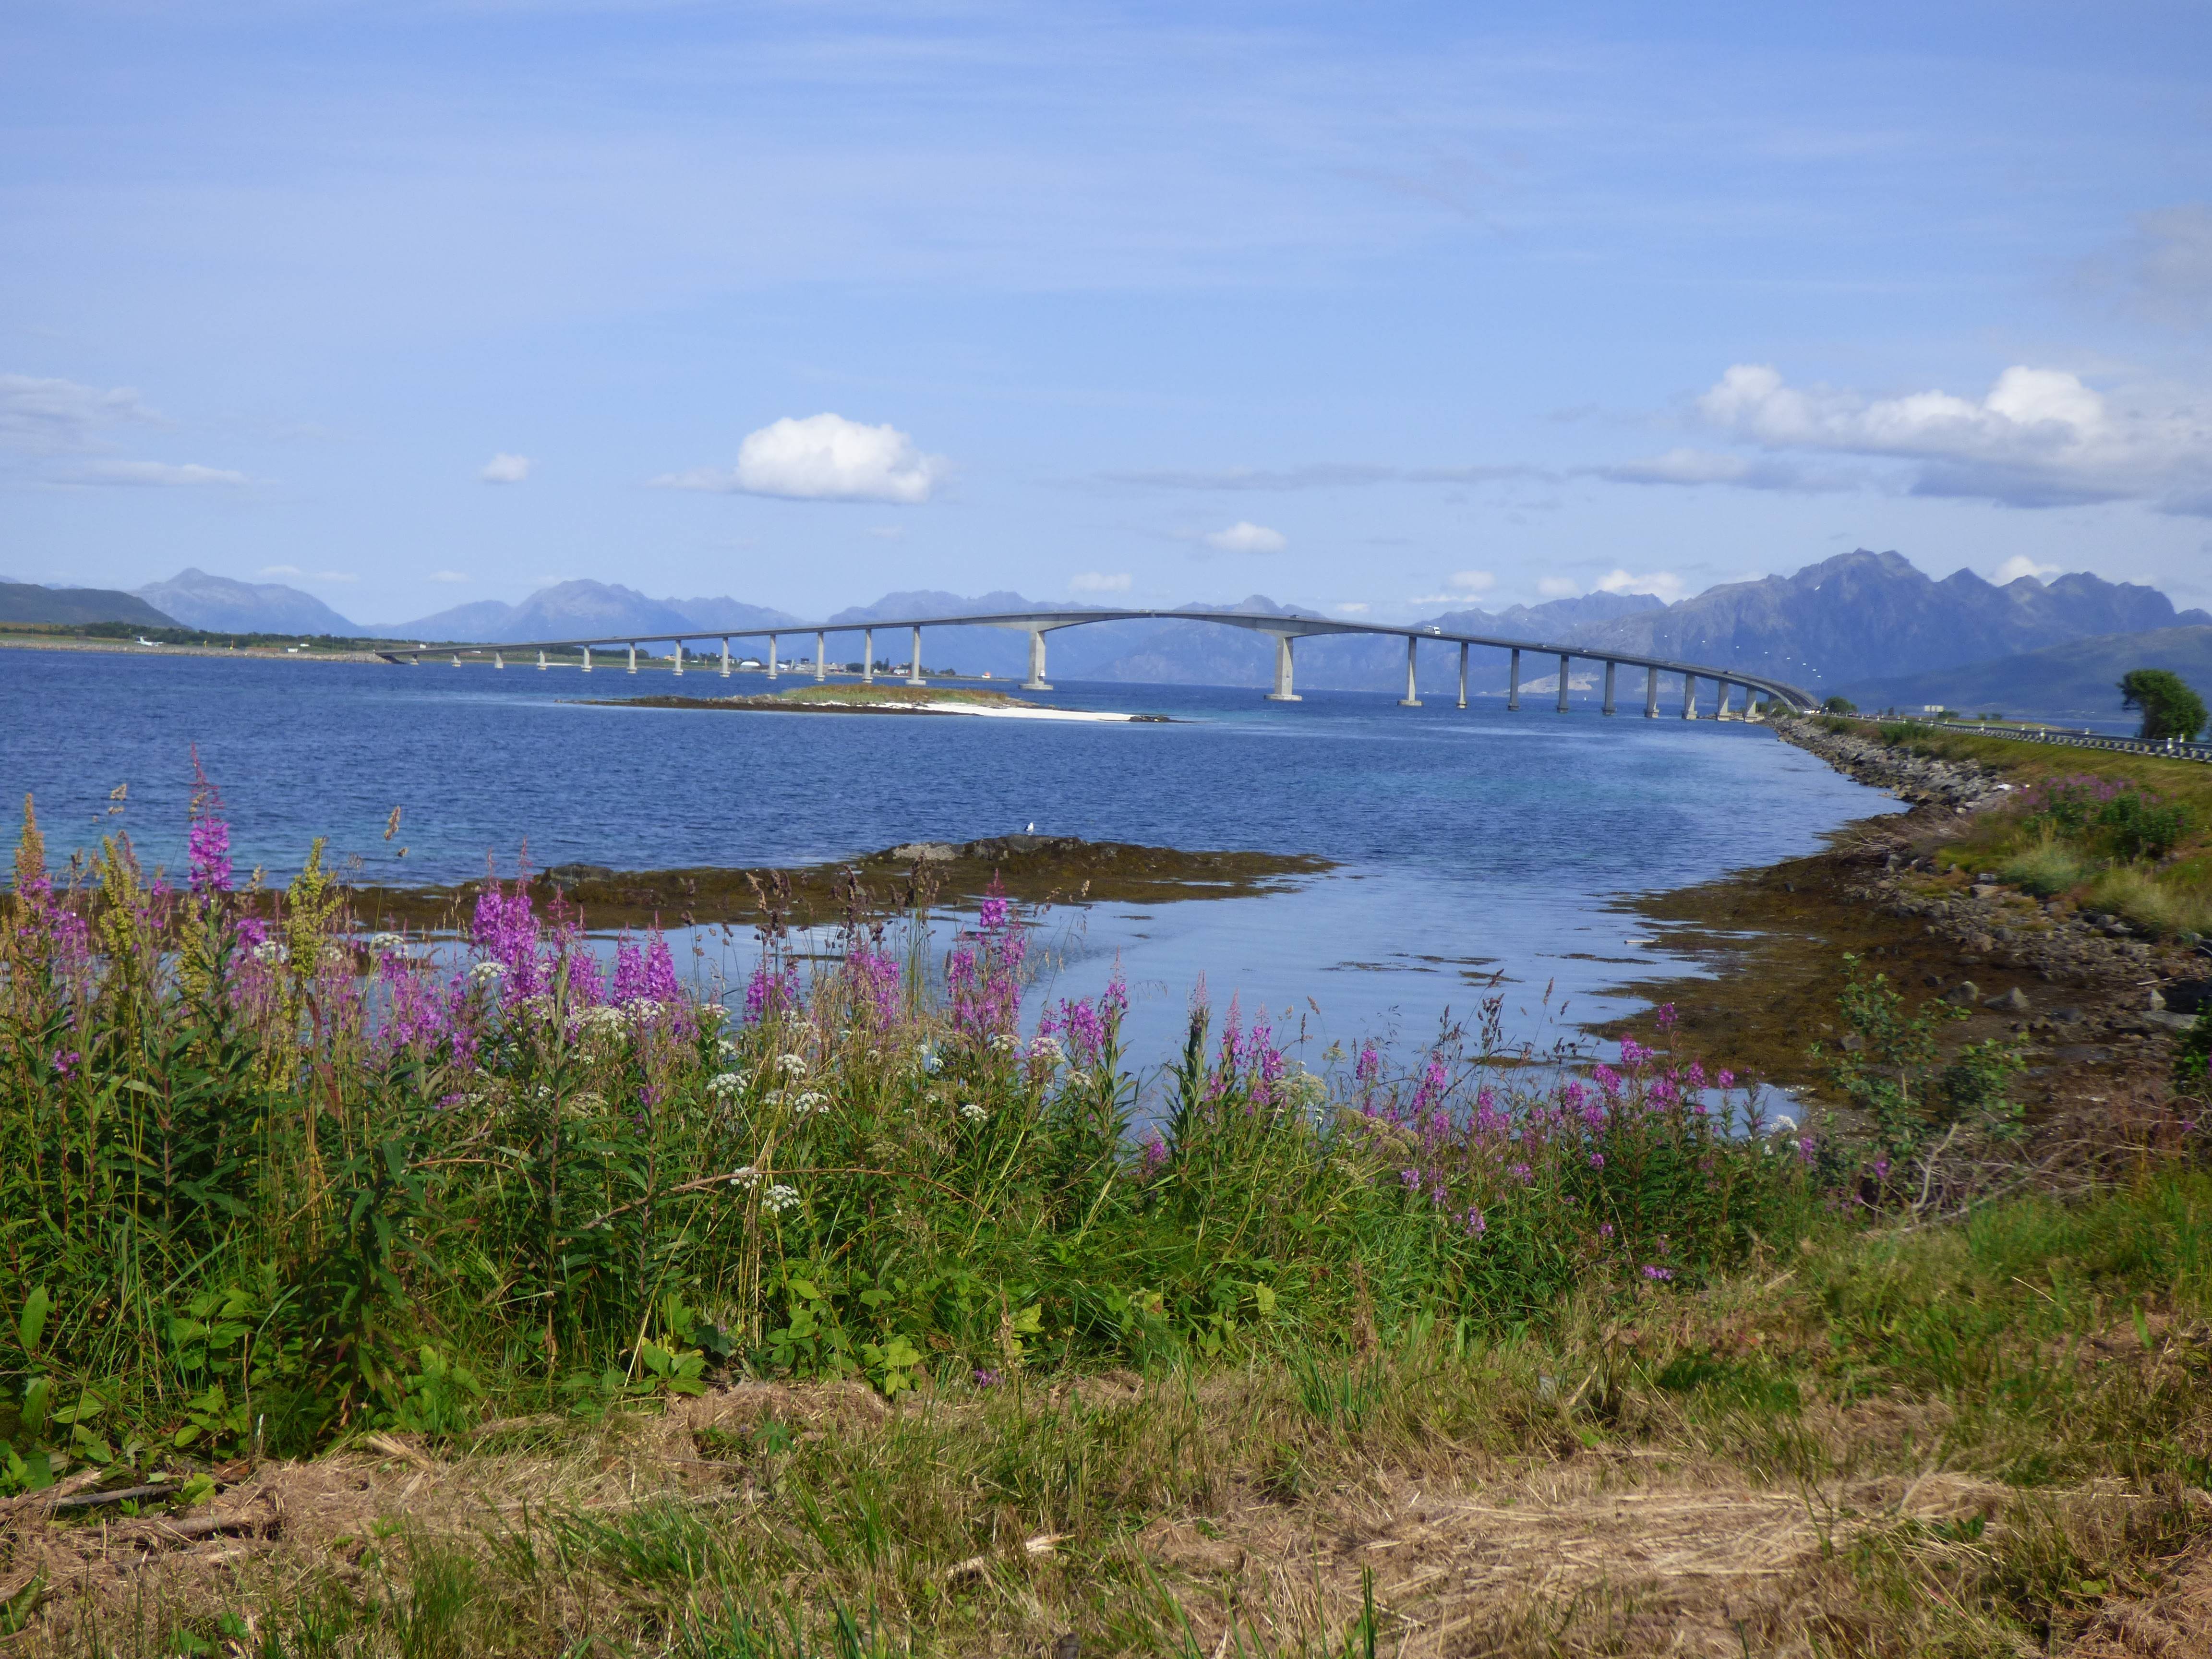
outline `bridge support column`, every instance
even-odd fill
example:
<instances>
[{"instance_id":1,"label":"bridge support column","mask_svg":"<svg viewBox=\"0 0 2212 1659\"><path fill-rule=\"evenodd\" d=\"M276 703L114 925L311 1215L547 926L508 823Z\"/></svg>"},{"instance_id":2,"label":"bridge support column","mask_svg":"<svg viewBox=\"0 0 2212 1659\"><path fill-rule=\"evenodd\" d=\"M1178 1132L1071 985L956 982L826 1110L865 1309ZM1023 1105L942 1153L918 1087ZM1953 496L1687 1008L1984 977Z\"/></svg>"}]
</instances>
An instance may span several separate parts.
<instances>
[{"instance_id":1,"label":"bridge support column","mask_svg":"<svg viewBox=\"0 0 2212 1659\"><path fill-rule=\"evenodd\" d=\"M538 653L538 668L541 672L549 668L545 652L541 648Z\"/></svg>"},{"instance_id":2,"label":"bridge support column","mask_svg":"<svg viewBox=\"0 0 2212 1659\"><path fill-rule=\"evenodd\" d=\"M1467 708L1469 646L1462 641L1459 650L1457 708L1463 710Z\"/></svg>"},{"instance_id":3,"label":"bridge support column","mask_svg":"<svg viewBox=\"0 0 2212 1659\"><path fill-rule=\"evenodd\" d=\"M1399 705L1402 707L1418 707L1422 706L1418 696L1415 672L1418 641L1415 636L1407 635L1407 645L1406 692Z\"/></svg>"},{"instance_id":4,"label":"bridge support column","mask_svg":"<svg viewBox=\"0 0 2212 1659\"><path fill-rule=\"evenodd\" d=\"M726 635L721 639L720 678L729 678L732 672L730 641Z\"/></svg>"},{"instance_id":5,"label":"bridge support column","mask_svg":"<svg viewBox=\"0 0 2212 1659\"><path fill-rule=\"evenodd\" d=\"M1517 647L1510 650L1507 709L1516 712L1520 708L1521 653Z\"/></svg>"},{"instance_id":6,"label":"bridge support column","mask_svg":"<svg viewBox=\"0 0 2212 1659\"><path fill-rule=\"evenodd\" d=\"M1684 674L1684 693L1681 718L1686 720L1697 719L1695 696L1696 676L1689 674Z\"/></svg>"},{"instance_id":7,"label":"bridge support column","mask_svg":"<svg viewBox=\"0 0 2212 1659\"><path fill-rule=\"evenodd\" d=\"M630 642L628 647L628 672L634 676L637 672L636 663L637 649L635 642Z\"/></svg>"},{"instance_id":8,"label":"bridge support column","mask_svg":"<svg viewBox=\"0 0 2212 1659\"><path fill-rule=\"evenodd\" d=\"M581 672L587 673L592 672L592 647L587 645L581 647Z\"/></svg>"},{"instance_id":9,"label":"bridge support column","mask_svg":"<svg viewBox=\"0 0 2212 1659\"><path fill-rule=\"evenodd\" d=\"M675 642L673 662L673 673L680 677L684 672L684 659L683 641L679 640Z\"/></svg>"},{"instance_id":10,"label":"bridge support column","mask_svg":"<svg viewBox=\"0 0 2212 1659\"><path fill-rule=\"evenodd\" d=\"M778 677L777 636L772 633L769 636L769 651L766 665L766 675L772 680Z\"/></svg>"},{"instance_id":11,"label":"bridge support column","mask_svg":"<svg viewBox=\"0 0 2212 1659\"><path fill-rule=\"evenodd\" d=\"M1716 682L1717 692L1717 706L1713 719L1723 720L1729 718L1731 686L1725 679Z\"/></svg>"},{"instance_id":12,"label":"bridge support column","mask_svg":"<svg viewBox=\"0 0 2212 1659\"><path fill-rule=\"evenodd\" d=\"M1655 667L1647 667L1644 716L1648 719L1657 719L1659 714L1659 671Z\"/></svg>"},{"instance_id":13,"label":"bridge support column","mask_svg":"<svg viewBox=\"0 0 2212 1659\"><path fill-rule=\"evenodd\" d=\"M1028 673L1021 689L1030 690L1048 690L1052 689L1046 678L1046 644L1044 630L1033 629L1029 631L1029 653Z\"/></svg>"},{"instance_id":14,"label":"bridge support column","mask_svg":"<svg viewBox=\"0 0 2212 1659\"><path fill-rule=\"evenodd\" d=\"M452 657L453 665L459 669L463 665L460 655L457 651Z\"/></svg>"},{"instance_id":15,"label":"bridge support column","mask_svg":"<svg viewBox=\"0 0 2212 1659\"><path fill-rule=\"evenodd\" d=\"M826 679L826 639L824 632L817 630L816 636L815 663L815 678L818 683Z\"/></svg>"},{"instance_id":16,"label":"bridge support column","mask_svg":"<svg viewBox=\"0 0 2212 1659\"><path fill-rule=\"evenodd\" d=\"M1556 712L1562 714L1569 713L1570 661L1568 655L1563 653L1559 656Z\"/></svg>"},{"instance_id":17,"label":"bridge support column","mask_svg":"<svg viewBox=\"0 0 2212 1659\"><path fill-rule=\"evenodd\" d=\"M918 687L926 684L921 655L921 629L915 625L911 630L909 673L905 683Z\"/></svg>"},{"instance_id":18,"label":"bridge support column","mask_svg":"<svg viewBox=\"0 0 2212 1659\"><path fill-rule=\"evenodd\" d=\"M1266 696L1268 701L1293 702L1301 700L1293 690L1293 676L1292 635L1279 634L1275 637L1274 673L1273 690Z\"/></svg>"},{"instance_id":19,"label":"bridge support column","mask_svg":"<svg viewBox=\"0 0 2212 1659\"><path fill-rule=\"evenodd\" d=\"M875 670L875 662L872 641L872 629L864 630L864 651L863 683L869 685L874 684Z\"/></svg>"},{"instance_id":20,"label":"bridge support column","mask_svg":"<svg viewBox=\"0 0 2212 1659\"><path fill-rule=\"evenodd\" d=\"M1604 689L1601 711L1604 715L1610 716L1616 714L1615 688L1617 664L1608 659L1604 665Z\"/></svg>"},{"instance_id":21,"label":"bridge support column","mask_svg":"<svg viewBox=\"0 0 2212 1659\"><path fill-rule=\"evenodd\" d=\"M501 670L504 669L503 653L495 651L495 667Z\"/></svg>"}]
</instances>

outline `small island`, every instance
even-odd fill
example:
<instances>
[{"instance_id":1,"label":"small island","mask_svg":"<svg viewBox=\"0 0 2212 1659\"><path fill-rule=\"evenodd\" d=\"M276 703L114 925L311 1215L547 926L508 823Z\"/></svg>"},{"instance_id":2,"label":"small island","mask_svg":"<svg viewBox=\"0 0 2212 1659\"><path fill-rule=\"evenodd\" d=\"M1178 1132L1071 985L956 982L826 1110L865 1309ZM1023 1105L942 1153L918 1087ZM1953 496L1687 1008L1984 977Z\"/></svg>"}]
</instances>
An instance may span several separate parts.
<instances>
[{"instance_id":1,"label":"small island","mask_svg":"<svg viewBox=\"0 0 2212 1659\"><path fill-rule=\"evenodd\" d=\"M765 695L740 694L715 697L659 695L641 697L579 700L593 706L756 712L923 715L961 715L1083 722L1169 723L1169 716L1149 714L1067 709L1032 702L995 690L962 687L823 684Z\"/></svg>"}]
</instances>

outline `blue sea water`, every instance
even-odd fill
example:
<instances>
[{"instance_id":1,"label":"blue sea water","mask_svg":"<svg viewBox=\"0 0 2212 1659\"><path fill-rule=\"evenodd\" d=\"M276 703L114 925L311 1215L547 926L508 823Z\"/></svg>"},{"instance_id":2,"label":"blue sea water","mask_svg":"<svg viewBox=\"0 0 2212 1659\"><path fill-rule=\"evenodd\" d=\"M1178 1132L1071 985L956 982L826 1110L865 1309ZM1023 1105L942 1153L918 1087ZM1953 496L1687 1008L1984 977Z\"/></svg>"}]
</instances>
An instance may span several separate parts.
<instances>
[{"instance_id":1,"label":"blue sea water","mask_svg":"<svg viewBox=\"0 0 2212 1659\"><path fill-rule=\"evenodd\" d=\"M1401 709L1392 693L1316 693L1287 706L1239 689L1061 684L1044 700L1066 707L1159 712L1173 724L1069 724L950 718L826 717L588 707L580 697L727 690L718 678L550 672L0 649L0 781L12 801L33 794L55 861L125 827L148 860L181 865L193 746L226 799L239 865L288 877L317 835L368 881L448 882L514 864L524 842L537 867L576 860L624 868L819 862L921 838L958 841L1021 830L1166 846L1319 854L1341 866L1284 894L1148 907L1095 904L1048 917L1038 933L1054 965L1040 995L1095 992L1118 958L1135 994L1132 1037L1140 1054L1164 1057L1200 973L1218 1006L1234 994L1325 1041L1375 1036L1419 1041L1444 1017L1472 1014L1485 985L1501 972L1516 1035L1627 1010L1607 988L1666 964L1613 902L1813 850L1826 830L1893 805L1754 725L1503 708L1499 698ZM703 932L695 942L709 969L742 973L746 947Z\"/></svg>"}]
</instances>

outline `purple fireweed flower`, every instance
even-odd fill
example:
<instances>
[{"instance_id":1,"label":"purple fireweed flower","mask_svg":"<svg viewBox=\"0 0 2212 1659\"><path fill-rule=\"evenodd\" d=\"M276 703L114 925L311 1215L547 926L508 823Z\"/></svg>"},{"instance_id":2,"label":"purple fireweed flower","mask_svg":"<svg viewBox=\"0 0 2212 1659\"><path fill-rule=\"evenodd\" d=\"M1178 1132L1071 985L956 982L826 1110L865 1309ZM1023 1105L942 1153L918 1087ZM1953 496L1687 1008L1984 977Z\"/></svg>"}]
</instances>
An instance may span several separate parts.
<instances>
[{"instance_id":1,"label":"purple fireweed flower","mask_svg":"<svg viewBox=\"0 0 2212 1659\"><path fill-rule=\"evenodd\" d=\"M1149 1176L1155 1173L1168 1161L1169 1152L1162 1137L1156 1129L1141 1148L1140 1158L1143 1175Z\"/></svg>"},{"instance_id":2,"label":"purple fireweed flower","mask_svg":"<svg viewBox=\"0 0 2212 1659\"><path fill-rule=\"evenodd\" d=\"M1724 1091L1732 1087L1735 1080L1734 1073L1729 1069L1723 1068L1716 1073L1714 1079L1716 1085Z\"/></svg>"},{"instance_id":3,"label":"purple fireweed flower","mask_svg":"<svg viewBox=\"0 0 2212 1659\"><path fill-rule=\"evenodd\" d=\"M1001 1372L993 1369L975 1368L973 1372L973 1383L979 1389L986 1389L998 1385L1001 1380Z\"/></svg>"},{"instance_id":4,"label":"purple fireweed flower","mask_svg":"<svg viewBox=\"0 0 2212 1659\"><path fill-rule=\"evenodd\" d=\"M1653 1051L1641 1044L1632 1037L1623 1037L1620 1045L1620 1060L1623 1066L1632 1071L1638 1069L1650 1058Z\"/></svg>"},{"instance_id":5,"label":"purple fireweed flower","mask_svg":"<svg viewBox=\"0 0 2212 1659\"><path fill-rule=\"evenodd\" d=\"M1701 1062L1692 1059L1683 1069L1681 1075L1692 1091L1702 1090L1705 1085L1705 1075Z\"/></svg>"},{"instance_id":6,"label":"purple fireweed flower","mask_svg":"<svg viewBox=\"0 0 2212 1659\"><path fill-rule=\"evenodd\" d=\"M1363 1044L1355 1064L1355 1082L1362 1087L1372 1087L1379 1079L1382 1061L1378 1048L1372 1042Z\"/></svg>"},{"instance_id":7,"label":"purple fireweed flower","mask_svg":"<svg viewBox=\"0 0 2212 1659\"><path fill-rule=\"evenodd\" d=\"M1533 1184L1533 1173L1531 1166L1526 1163L1517 1163L1509 1166L1509 1173L1516 1177L1524 1186Z\"/></svg>"},{"instance_id":8,"label":"purple fireweed flower","mask_svg":"<svg viewBox=\"0 0 2212 1659\"><path fill-rule=\"evenodd\" d=\"M1401 1183L1408 1191L1417 1188L1420 1183L1422 1171L1417 1167L1410 1166L1402 1170L1400 1174Z\"/></svg>"},{"instance_id":9,"label":"purple fireweed flower","mask_svg":"<svg viewBox=\"0 0 2212 1659\"><path fill-rule=\"evenodd\" d=\"M1609 1239L1613 1237L1614 1230L1613 1224L1608 1222L1601 1224L1600 1232L1601 1237Z\"/></svg>"},{"instance_id":10,"label":"purple fireweed flower","mask_svg":"<svg viewBox=\"0 0 2212 1659\"><path fill-rule=\"evenodd\" d=\"M191 750L194 777L189 810L191 821L188 834L189 886L194 893L204 895L232 890L233 867L229 852L229 828L222 815L223 804L218 789L206 775L195 744Z\"/></svg>"},{"instance_id":11,"label":"purple fireweed flower","mask_svg":"<svg viewBox=\"0 0 2212 1659\"><path fill-rule=\"evenodd\" d=\"M902 975L899 965L890 957L863 945L855 946L847 953L845 969L856 994L855 1002L871 1011L875 1023L880 1028L896 1024L900 1015Z\"/></svg>"},{"instance_id":12,"label":"purple fireweed flower","mask_svg":"<svg viewBox=\"0 0 2212 1659\"><path fill-rule=\"evenodd\" d=\"M1674 1004L1668 1003L1661 1006L1655 1017L1655 1025L1662 1033L1671 1032L1677 1024L1677 1017Z\"/></svg>"},{"instance_id":13,"label":"purple fireweed flower","mask_svg":"<svg viewBox=\"0 0 2212 1659\"><path fill-rule=\"evenodd\" d=\"M1486 1220L1480 1209L1472 1208L1467 1212L1464 1221L1465 1231L1471 1236L1480 1236L1486 1232Z\"/></svg>"},{"instance_id":14,"label":"purple fireweed flower","mask_svg":"<svg viewBox=\"0 0 2212 1659\"><path fill-rule=\"evenodd\" d=\"M1650 1281L1663 1281L1671 1280L1674 1275L1670 1269L1655 1265L1645 1265L1641 1270L1643 1277Z\"/></svg>"},{"instance_id":15,"label":"purple fireweed flower","mask_svg":"<svg viewBox=\"0 0 2212 1659\"><path fill-rule=\"evenodd\" d=\"M1609 1097L1618 1095L1623 1085L1623 1079L1607 1065L1599 1061L1593 1068L1593 1077L1601 1092Z\"/></svg>"},{"instance_id":16,"label":"purple fireweed flower","mask_svg":"<svg viewBox=\"0 0 2212 1659\"><path fill-rule=\"evenodd\" d=\"M52 1063L54 1070L64 1079L71 1079L82 1057L79 1051L64 1051L56 1053L52 1057Z\"/></svg>"},{"instance_id":17,"label":"purple fireweed flower","mask_svg":"<svg viewBox=\"0 0 2212 1659\"><path fill-rule=\"evenodd\" d=\"M756 969L748 981L744 1001L745 1023L757 1024L796 1009L799 1001L796 967L787 963L772 969L765 963Z\"/></svg>"},{"instance_id":18,"label":"purple fireweed flower","mask_svg":"<svg viewBox=\"0 0 2212 1659\"><path fill-rule=\"evenodd\" d=\"M1605 1167L1606 1159L1601 1152L1595 1152L1589 1155L1589 1166L1594 1169L1601 1169Z\"/></svg>"}]
</instances>

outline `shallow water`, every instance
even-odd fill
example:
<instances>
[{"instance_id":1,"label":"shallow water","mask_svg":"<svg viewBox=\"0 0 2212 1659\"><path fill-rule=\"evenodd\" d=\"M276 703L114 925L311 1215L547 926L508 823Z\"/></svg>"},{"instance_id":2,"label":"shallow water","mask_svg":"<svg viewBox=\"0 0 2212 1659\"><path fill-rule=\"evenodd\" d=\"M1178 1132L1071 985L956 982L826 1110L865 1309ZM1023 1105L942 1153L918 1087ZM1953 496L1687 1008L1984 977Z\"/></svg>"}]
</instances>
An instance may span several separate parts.
<instances>
[{"instance_id":1,"label":"shallow water","mask_svg":"<svg viewBox=\"0 0 2212 1659\"><path fill-rule=\"evenodd\" d=\"M448 882L481 873L489 854L509 872L525 841L536 866L574 861L628 868L826 861L919 838L960 841L1019 830L1161 845L1318 853L1343 866L1282 895L1138 908L1101 903L1046 919L1057 994L1095 992L1119 955L1135 997L1131 1036L1139 1058L1164 1058L1178 1037L1190 985L1203 972L1214 1000L1302 1018L1316 1040L1427 1036L1445 1016L1470 1017L1492 976L1503 973L1509 1031L1540 1042L1557 1023L1610 1017L1632 1006L1603 988L1669 964L1607 902L1622 892L1679 886L1814 849L1825 830L1893 805L1755 726L1501 708L1396 707L1394 694L1315 693L1297 705L1268 704L1256 690L1061 684L1046 700L1070 707L1158 711L1175 724L1098 724L633 709L584 706L579 696L724 689L718 678L390 666L0 650L0 785L34 794L55 861L120 825L151 862L181 863L192 744L226 798L240 873L258 862L282 880L319 834L368 881ZM701 930L702 960L742 972L751 948Z\"/></svg>"}]
</instances>

